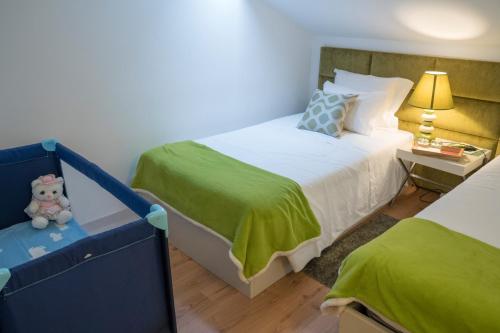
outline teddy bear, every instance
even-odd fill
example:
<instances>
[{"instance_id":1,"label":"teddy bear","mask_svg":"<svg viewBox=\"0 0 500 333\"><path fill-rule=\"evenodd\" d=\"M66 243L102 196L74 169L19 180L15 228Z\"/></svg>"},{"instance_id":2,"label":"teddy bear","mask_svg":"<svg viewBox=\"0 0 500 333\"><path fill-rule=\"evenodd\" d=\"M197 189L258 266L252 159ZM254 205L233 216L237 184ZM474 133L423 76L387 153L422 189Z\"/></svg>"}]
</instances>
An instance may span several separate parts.
<instances>
[{"instance_id":1,"label":"teddy bear","mask_svg":"<svg viewBox=\"0 0 500 333\"><path fill-rule=\"evenodd\" d=\"M32 218L32 226L37 229L42 229L46 228L50 220L54 221L59 225L63 225L72 219L72 215L69 200L63 195L63 187L64 181L62 177L57 177L52 174L42 176L32 181L31 185L32 189L32 200L25 210L26 214Z\"/></svg>"}]
</instances>

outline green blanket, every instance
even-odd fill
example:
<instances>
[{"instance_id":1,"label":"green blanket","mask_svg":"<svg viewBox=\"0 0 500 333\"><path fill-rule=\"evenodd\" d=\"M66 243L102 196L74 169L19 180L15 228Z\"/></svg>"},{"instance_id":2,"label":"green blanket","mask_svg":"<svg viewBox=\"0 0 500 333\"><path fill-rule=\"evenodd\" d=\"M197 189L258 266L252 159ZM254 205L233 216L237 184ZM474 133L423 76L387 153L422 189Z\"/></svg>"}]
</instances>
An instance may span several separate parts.
<instances>
[{"instance_id":1,"label":"green blanket","mask_svg":"<svg viewBox=\"0 0 500 333\"><path fill-rule=\"evenodd\" d=\"M321 229L299 185L291 180L244 163L224 155L203 145L190 141L185 141L166 145L150 150L141 156L132 186L149 191L189 218L211 229L231 243L232 260L239 266L241 276L244 280L252 278L266 267L273 255L294 250L303 243L319 236Z\"/></svg>"},{"instance_id":2,"label":"green blanket","mask_svg":"<svg viewBox=\"0 0 500 333\"><path fill-rule=\"evenodd\" d=\"M353 298L366 305L379 314L412 332L500 332L500 249L494 247L426 220L414 218L402 221L382 235L351 253L341 265L339 277L326 299L341 301L346 298Z\"/></svg>"}]
</instances>

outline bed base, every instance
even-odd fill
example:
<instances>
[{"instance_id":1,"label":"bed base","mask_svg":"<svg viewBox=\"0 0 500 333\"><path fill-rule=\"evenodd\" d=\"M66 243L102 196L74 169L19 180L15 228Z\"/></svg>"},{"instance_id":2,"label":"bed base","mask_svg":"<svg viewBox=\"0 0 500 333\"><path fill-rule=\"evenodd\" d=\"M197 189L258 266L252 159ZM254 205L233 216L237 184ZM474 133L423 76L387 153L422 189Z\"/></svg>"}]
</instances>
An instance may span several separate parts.
<instances>
[{"instance_id":1,"label":"bed base","mask_svg":"<svg viewBox=\"0 0 500 333\"><path fill-rule=\"evenodd\" d=\"M392 329L381 324L374 319L359 311L359 308L355 306L348 306L342 313L339 318L338 333L361 333L359 332L368 333L394 333L399 332Z\"/></svg>"},{"instance_id":2,"label":"bed base","mask_svg":"<svg viewBox=\"0 0 500 333\"><path fill-rule=\"evenodd\" d=\"M229 257L230 246L223 240L219 237L205 230L189 221L184 217L176 212L167 204L159 199L148 191L140 190L134 190L149 201L163 206L168 211L169 233L169 240L172 244L213 274L238 290L249 298L253 298L262 292L274 283L293 270L286 257L279 257L272 261L268 269L248 283L243 282L239 277L237 268Z\"/></svg>"},{"instance_id":3,"label":"bed base","mask_svg":"<svg viewBox=\"0 0 500 333\"><path fill-rule=\"evenodd\" d=\"M228 254L230 250L229 246L217 236L207 232L193 224L188 222L181 216L169 210L168 215L169 221L170 237L172 244L213 274L217 276L238 290L249 298L253 298L263 291L268 287L292 271L292 269L285 257L279 257L273 261L267 270L249 283L245 283L239 278L238 271L235 265L229 258Z\"/></svg>"}]
</instances>

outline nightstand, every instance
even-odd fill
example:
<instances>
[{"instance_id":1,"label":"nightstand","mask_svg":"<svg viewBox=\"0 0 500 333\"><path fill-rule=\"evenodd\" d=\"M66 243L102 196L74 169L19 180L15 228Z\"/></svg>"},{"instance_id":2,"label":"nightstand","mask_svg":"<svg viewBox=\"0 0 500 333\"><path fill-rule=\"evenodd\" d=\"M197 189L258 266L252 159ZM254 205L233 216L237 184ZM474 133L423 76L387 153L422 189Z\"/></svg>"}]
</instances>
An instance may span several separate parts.
<instances>
[{"instance_id":1,"label":"nightstand","mask_svg":"<svg viewBox=\"0 0 500 333\"><path fill-rule=\"evenodd\" d=\"M391 205L393 204L396 198L403 189L405 184L409 181L413 182L416 186L415 179L426 181L426 182L440 186L449 190L453 189L448 185L442 184L434 180L429 179L413 173L413 171L416 165L422 165L434 169L458 176L465 180L468 175L482 167L491 157L491 150L482 149L472 153L465 152L463 157L458 161L416 154L411 151L413 150L410 147L406 148L397 148L396 156L406 173L406 177L397 193L391 201Z\"/></svg>"}]
</instances>

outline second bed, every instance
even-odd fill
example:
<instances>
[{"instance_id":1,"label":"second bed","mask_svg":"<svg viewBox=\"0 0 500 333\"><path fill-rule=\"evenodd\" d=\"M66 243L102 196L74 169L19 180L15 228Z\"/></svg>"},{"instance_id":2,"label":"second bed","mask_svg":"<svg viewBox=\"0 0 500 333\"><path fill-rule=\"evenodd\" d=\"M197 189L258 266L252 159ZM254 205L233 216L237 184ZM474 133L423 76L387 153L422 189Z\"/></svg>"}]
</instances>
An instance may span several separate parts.
<instances>
[{"instance_id":1,"label":"second bed","mask_svg":"<svg viewBox=\"0 0 500 333\"><path fill-rule=\"evenodd\" d=\"M500 257L499 222L500 208L498 204L500 195L500 158L497 157L459 186L419 213L416 218L403 221L376 239L355 251L345 259L340 270L339 277L327 299L322 306L323 311L340 315L340 332L477 332L497 332L500 328L497 312L500 293L498 282ZM363 304L368 310L370 317L354 310L356 304ZM374 316L383 326L374 321Z\"/></svg>"}]
</instances>

